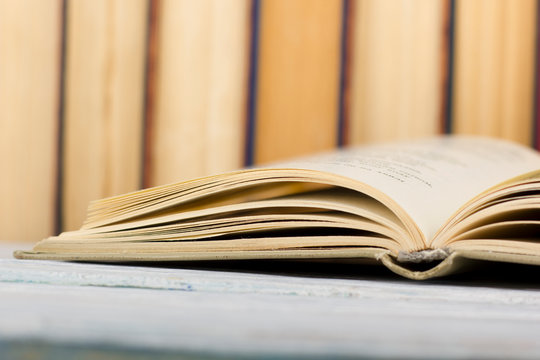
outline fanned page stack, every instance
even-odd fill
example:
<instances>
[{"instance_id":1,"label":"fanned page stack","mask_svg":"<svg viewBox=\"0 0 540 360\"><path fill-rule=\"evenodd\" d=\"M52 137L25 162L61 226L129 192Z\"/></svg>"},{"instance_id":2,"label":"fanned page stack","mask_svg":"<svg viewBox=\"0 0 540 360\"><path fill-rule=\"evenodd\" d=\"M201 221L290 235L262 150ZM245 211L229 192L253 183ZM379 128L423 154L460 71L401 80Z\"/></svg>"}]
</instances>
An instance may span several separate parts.
<instances>
[{"instance_id":1,"label":"fanned page stack","mask_svg":"<svg viewBox=\"0 0 540 360\"><path fill-rule=\"evenodd\" d=\"M531 149L501 140L472 137L438 137L418 141L351 148L261 168L250 169L152 188L91 202L86 221L80 230L65 233L39 241L31 251L16 251L16 258L116 262L254 259L332 259L336 261L369 258L381 262L394 272L413 279L422 279L449 274L460 269L469 259L540 264L540 155Z\"/></svg>"}]
</instances>

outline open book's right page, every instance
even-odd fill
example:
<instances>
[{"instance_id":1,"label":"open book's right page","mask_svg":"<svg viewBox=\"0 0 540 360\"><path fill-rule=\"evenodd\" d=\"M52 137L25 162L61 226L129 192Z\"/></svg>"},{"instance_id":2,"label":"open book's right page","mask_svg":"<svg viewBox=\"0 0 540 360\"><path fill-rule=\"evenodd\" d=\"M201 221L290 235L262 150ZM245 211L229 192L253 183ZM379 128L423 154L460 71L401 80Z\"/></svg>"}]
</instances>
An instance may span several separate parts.
<instances>
[{"instance_id":1,"label":"open book's right page","mask_svg":"<svg viewBox=\"0 0 540 360\"><path fill-rule=\"evenodd\" d=\"M532 149L506 141L479 137L457 136L448 136L395 144L367 146L347 149L342 152L324 154L273 166L318 170L352 178L379 190L390 197L409 214L419 227L428 243L447 219L469 200L491 187L511 178L540 168L540 155Z\"/></svg>"}]
</instances>

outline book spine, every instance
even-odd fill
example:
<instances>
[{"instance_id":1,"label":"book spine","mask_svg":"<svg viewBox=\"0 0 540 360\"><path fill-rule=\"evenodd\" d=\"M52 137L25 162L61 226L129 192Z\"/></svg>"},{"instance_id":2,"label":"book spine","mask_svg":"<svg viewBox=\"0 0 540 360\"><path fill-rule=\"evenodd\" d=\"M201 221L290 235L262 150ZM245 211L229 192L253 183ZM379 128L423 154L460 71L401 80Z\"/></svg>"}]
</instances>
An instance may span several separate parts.
<instances>
[{"instance_id":1,"label":"book spine","mask_svg":"<svg viewBox=\"0 0 540 360\"><path fill-rule=\"evenodd\" d=\"M454 73L455 37L455 8L456 0L446 0L443 9L444 35L441 64L442 66L441 75L443 86L441 105L441 133L446 134L451 134L453 127L452 119L453 117L453 99Z\"/></svg>"},{"instance_id":2,"label":"book spine","mask_svg":"<svg viewBox=\"0 0 540 360\"><path fill-rule=\"evenodd\" d=\"M355 1L351 0L344 0L342 10L342 23L341 44L340 75L339 104L338 127L338 135L337 144L341 147L350 144L349 133L351 92L350 92L352 61L352 52L354 40L354 27L355 21L354 17L355 11L354 12Z\"/></svg>"},{"instance_id":3,"label":"book spine","mask_svg":"<svg viewBox=\"0 0 540 360\"><path fill-rule=\"evenodd\" d=\"M453 95L453 128L455 133L487 135L509 139L527 145L531 145L534 88L535 28L537 2L533 0L514 1L504 0L500 1L457 1L456 5L454 82Z\"/></svg>"},{"instance_id":4,"label":"book spine","mask_svg":"<svg viewBox=\"0 0 540 360\"><path fill-rule=\"evenodd\" d=\"M444 22L443 15L445 2L437 1L404 1L398 3L386 0L360 0L355 3L353 19L355 19L352 70L349 138L352 144L434 135L440 132L440 113L443 91L441 62L444 33Z\"/></svg>"},{"instance_id":5,"label":"book spine","mask_svg":"<svg viewBox=\"0 0 540 360\"><path fill-rule=\"evenodd\" d=\"M0 166L2 170L0 178L0 241L34 241L52 234L54 230L55 215L58 120L62 27L62 0L44 1L39 0L19 1L0 0Z\"/></svg>"},{"instance_id":6,"label":"book spine","mask_svg":"<svg viewBox=\"0 0 540 360\"><path fill-rule=\"evenodd\" d=\"M245 113L247 94L249 27L249 0L221 1L189 1L161 0L157 16L157 46L155 79L148 81L155 84L155 93L146 96L156 96L147 126L149 133L147 151L147 185L155 185L197 177L238 168L243 165Z\"/></svg>"},{"instance_id":7,"label":"book spine","mask_svg":"<svg viewBox=\"0 0 540 360\"><path fill-rule=\"evenodd\" d=\"M67 10L67 30L65 88L63 180L63 220L64 230L76 229L82 224L89 201L138 189L140 185L143 112L145 40L148 7L145 0L103 0L90 2L80 1L69 2Z\"/></svg>"},{"instance_id":8,"label":"book spine","mask_svg":"<svg viewBox=\"0 0 540 360\"><path fill-rule=\"evenodd\" d=\"M146 36L146 46L144 90L144 111L143 134L141 154L143 163L142 165L141 184L143 188L151 187L151 167L150 165L152 160L150 151L153 147L154 132L153 121L157 99L157 93L156 89L159 46L159 16L161 5L161 0L149 0L148 7L147 29Z\"/></svg>"},{"instance_id":9,"label":"book spine","mask_svg":"<svg viewBox=\"0 0 540 360\"><path fill-rule=\"evenodd\" d=\"M533 131L531 135L533 145L536 150L540 150L540 7L537 3L536 14L536 31L535 66L535 83L533 124Z\"/></svg>"},{"instance_id":10,"label":"book spine","mask_svg":"<svg viewBox=\"0 0 540 360\"><path fill-rule=\"evenodd\" d=\"M244 157L244 167L251 167L254 163L256 112L257 84L258 63L259 43L260 21L260 14L261 0L252 0L250 12L249 41L248 85L248 90L246 106L245 140Z\"/></svg>"},{"instance_id":11,"label":"book spine","mask_svg":"<svg viewBox=\"0 0 540 360\"><path fill-rule=\"evenodd\" d=\"M300 0L296 1L276 0L274 1L262 1L260 5L260 33L258 50L254 160L257 164L336 147L337 140L339 100L342 17L342 0Z\"/></svg>"}]
</instances>

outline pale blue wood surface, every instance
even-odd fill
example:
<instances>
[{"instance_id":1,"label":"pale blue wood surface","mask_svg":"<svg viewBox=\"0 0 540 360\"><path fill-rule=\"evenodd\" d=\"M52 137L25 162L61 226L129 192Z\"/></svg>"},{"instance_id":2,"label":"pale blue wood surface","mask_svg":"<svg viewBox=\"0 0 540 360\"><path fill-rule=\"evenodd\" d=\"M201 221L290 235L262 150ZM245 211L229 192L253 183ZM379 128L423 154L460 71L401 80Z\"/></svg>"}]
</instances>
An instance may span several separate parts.
<instances>
[{"instance_id":1,"label":"pale blue wood surface","mask_svg":"<svg viewBox=\"0 0 540 360\"><path fill-rule=\"evenodd\" d=\"M14 246L3 246L0 264L0 349L4 354L18 354L22 351L35 351L50 358L93 350L98 356L142 356L168 358L177 354L188 358L285 357L445 358L540 358L540 291L489 287L465 286L454 283L434 282L418 283L399 279L392 275L378 279L325 278L198 270L152 268L37 261L20 261L8 258Z\"/></svg>"}]
</instances>

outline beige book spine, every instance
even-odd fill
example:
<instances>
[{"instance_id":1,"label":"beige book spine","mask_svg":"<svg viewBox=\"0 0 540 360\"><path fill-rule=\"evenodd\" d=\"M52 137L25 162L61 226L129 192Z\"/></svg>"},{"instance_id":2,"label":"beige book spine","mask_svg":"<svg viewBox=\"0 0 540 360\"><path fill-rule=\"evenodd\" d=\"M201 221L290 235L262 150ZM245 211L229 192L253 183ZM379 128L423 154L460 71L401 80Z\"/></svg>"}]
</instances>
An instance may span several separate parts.
<instances>
[{"instance_id":1,"label":"beige book spine","mask_svg":"<svg viewBox=\"0 0 540 360\"><path fill-rule=\"evenodd\" d=\"M157 37L155 93L154 109L149 120L150 135L149 144L147 185L152 186L236 169L243 166L245 114L247 91L248 47L249 43L249 0L224 1L216 0L193 1L175 0L159 1Z\"/></svg>"},{"instance_id":2,"label":"beige book spine","mask_svg":"<svg viewBox=\"0 0 540 360\"><path fill-rule=\"evenodd\" d=\"M455 20L454 89L453 93L454 103L452 125L455 133L466 134L477 134L501 137L527 145L531 143L535 64L535 27L537 2L533 0L514 1L510 0L479 0L477 1L456 1Z\"/></svg>"},{"instance_id":3,"label":"beige book spine","mask_svg":"<svg viewBox=\"0 0 540 360\"><path fill-rule=\"evenodd\" d=\"M64 230L72 230L80 227L84 219L89 201L95 199L136 190L140 187L143 119L145 51L146 41L147 2L142 0L98 0L94 1L70 1L67 8L67 31L65 83L65 103L63 169L63 219Z\"/></svg>"},{"instance_id":4,"label":"beige book spine","mask_svg":"<svg viewBox=\"0 0 540 360\"><path fill-rule=\"evenodd\" d=\"M263 163L334 148L337 142L338 118L340 47L342 8L342 2L338 0L301 0L295 1L281 0L261 1L260 16L260 24L255 131L255 163Z\"/></svg>"},{"instance_id":5,"label":"beige book spine","mask_svg":"<svg viewBox=\"0 0 540 360\"><path fill-rule=\"evenodd\" d=\"M58 120L62 27L62 1L27 0L23 1L0 0L0 166L1 170L0 183L0 239L11 241L34 241L54 233L55 211Z\"/></svg>"},{"instance_id":6,"label":"beige book spine","mask_svg":"<svg viewBox=\"0 0 540 360\"><path fill-rule=\"evenodd\" d=\"M349 102L350 106L348 143L356 144L434 135L440 131L440 118L443 87L442 66L444 30L444 1L418 0L396 2L389 0L358 0L353 8L354 29L353 33L350 93Z\"/></svg>"}]
</instances>

